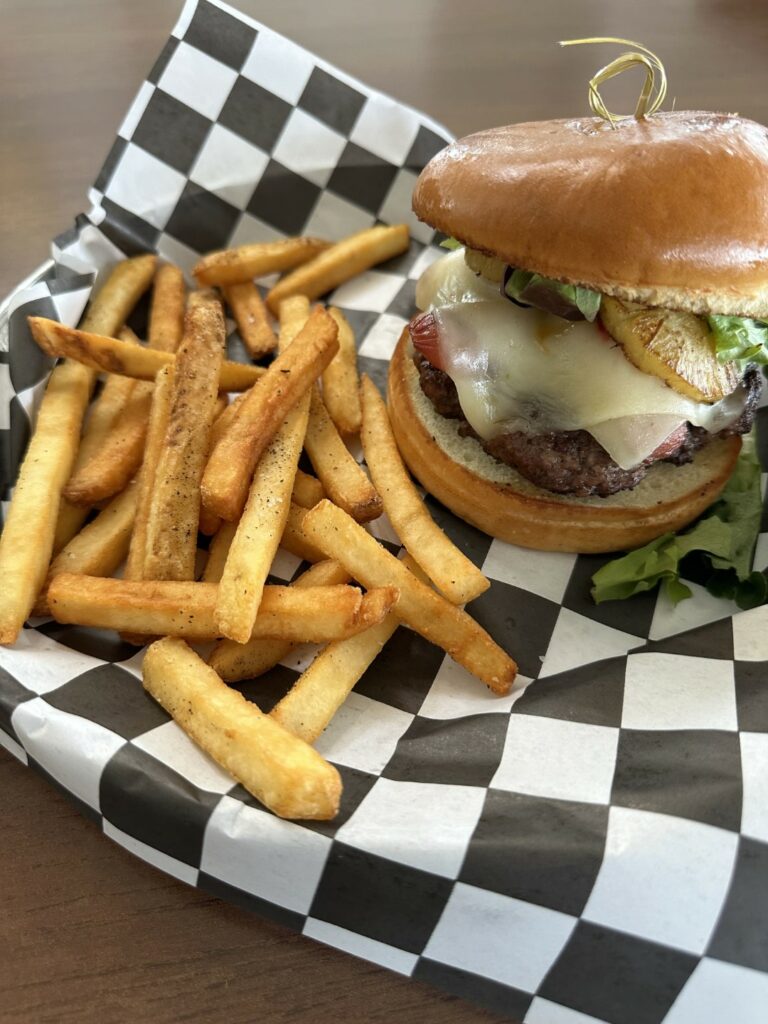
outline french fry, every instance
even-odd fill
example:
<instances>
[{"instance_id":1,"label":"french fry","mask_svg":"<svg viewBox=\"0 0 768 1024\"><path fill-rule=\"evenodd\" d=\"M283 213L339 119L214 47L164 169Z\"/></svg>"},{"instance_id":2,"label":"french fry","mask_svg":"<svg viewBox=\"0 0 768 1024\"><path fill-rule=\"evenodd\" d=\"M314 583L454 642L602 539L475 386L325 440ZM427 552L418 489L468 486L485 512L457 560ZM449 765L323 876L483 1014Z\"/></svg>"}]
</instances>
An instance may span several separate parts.
<instances>
[{"instance_id":1,"label":"french fry","mask_svg":"<svg viewBox=\"0 0 768 1024\"><path fill-rule=\"evenodd\" d=\"M211 291L191 295L186 314L183 339L176 357L169 417L155 475L146 522L146 542L144 560L144 578L162 580L194 580L196 547L200 507L199 488L209 447L209 435L217 400L217 386L225 341L225 323L220 301Z\"/></svg>"},{"instance_id":2,"label":"french fry","mask_svg":"<svg viewBox=\"0 0 768 1024\"><path fill-rule=\"evenodd\" d=\"M290 270L313 258L329 247L329 243L316 238L298 237L275 242L244 245L234 249L212 252L203 257L193 268L193 274L200 285L230 285L251 280L268 274Z\"/></svg>"},{"instance_id":3,"label":"french fry","mask_svg":"<svg viewBox=\"0 0 768 1024\"><path fill-rule=\"evenodd\" d=\"M210 437L210 446L211 452L220 439L227 430L236 417L248 392L244 392L236 396L236 397L221 413L214 422L211 428Z\"/></svg>"},{"instance_id":4,"label":"french fry","mask_svg":"<svg viewBox=\"0 0 768 1024\"><path fill-rule=\"evenodd\" d=\"M406 251L409 245L409 234L407 225L401 224L389 227L379 226L364 230L346 238L328 248L313 259L285 276L271 289L266 298L267 306L275 313L281 301L292 295L301 294L312 300L330 291L351 278L375 265Z\"/></svg>"},{"instance_id":5,"label":"french fry","mask_svg":"<svg viewBox=\"0 0 768 1024\"><path fill-rule=\"evenodd\" d=\"M292 501L281 540L281 546L286 550L297 557L309 562L315 563L325 560L326 556L319 548L312 544L304 534L302 527L304 516L307 510Z\"/></svg>"},{"instance_id":6,"label":"french fry","mask_svg":"<svg viewBox=\"0 0 768 1024\"><path fill-rule=\"evenodd\" d=\"M137 481L133 481L121 494L117 496L87 525L77 534L51 562L46 581L37 600L34 610L34 615L48 615L47 589L52 579L64 572L97 576L109 576L121 565L127 556L135 516L138 488Z\"/></svg>"},{"instance_id":7,"label":"french fry","mask_svg":"<svg viewBox=\"0 0 768 1024\"><path fill-rule=\"evenodd\" d=\"M383 509L381 498L361 466L355 461L340 436L326 408L316 384L312 389L309 420L306 433L305 446L307 453L328 497L358 522L368 522L379 517Z\"/></svg>"},{"instance_id":8,"label":"french fry","mask_svg":"<svg viewBox=\"0 0 768 1024\"><path fill-rule=\"evenodd\" d=\"M243 643L250 638L259 607L265 582L282 536L289 509L298 461L302 448L309 412L308 396L302 396L268 445L256 467L246 505L230 548L219 586L216 619L221 635Z\"/></svg>"},{"instance_id":9,"label":"french fry","mask_svg":"<svg viewBox=\"0 0 768 1024\"><path fill-rule=\"evenodd\" d=\"M218 584L221 578L230 548L237 529L237 523L220 522L218 529L214 535L209 547L208 556L202 577L203 582Z\"/></svg>"},{"instance_id":10,"label":"french fry","mask_svg":"<svg viewBox=\"0 0 768 1024\"><path fill-rule=\"evenodd\" d=\"M297 504L305 508L311 508L326 496L324 489L321 483L317 478L297 468L292 495L292 501Z\"/></svg>"},{"instance_id":11,"label":"french fry","mask_svg":"<svg viewBox=\"0 0 768 1024\"><path fill-rule=\"evenodd\" d=\"M150 348L173 353L177 351L182 339L186 298L186 290L183 273L177 266L167 263L160 266L156 273L150 309L148 332L148 344Z\"/></svg>"},{"instance_id":12,"label":"french fry","mask_svg":"<svg viewBox=\"0 0 768 1024\"><path fill-rule=\"evenodd\" d=\"M138 477L136 511L135 519L124 576L128 580L141 580L145 578L145 567L147 540L147 525L151 500L169 417L173 385L173 365L168 365L159 372L154 388L144 455L140 472Z\"/></svg>"},{"instance_id":13,"label":"french fry","mask_svg":"<svg viewBox=\"0 0 768 1024\"><path fill-rule=\"evenodd\" d=\"M271 668L284 658L295 646L291 641L272 638L257 638L242 644L226 639L220 641L209 656L209 663L223 679L229 682L256 677ZM346 583L349 579L348 573L335 561L325 560L313 566L291 583L291 587L328 586ZM212 551L210 557L218 562L219 556ZM225 524L224 530L233 528L233 524Z\"/></svg>"},{"instance_id":14,"label":"french fry","mask_svg":"<svg viewBox=\"0 0 768 1024\"><path fill-rule=\"evenodd\" d=\"M90 391L90 381L77 364L65 362L55 367L51 374L38 412L37 423L20 470L0 541L0 576L3 599L0 605L0 644L14 643L37 598L45 579L52 552L61 490L74 464L83 415Z\"/></svg>"},{"instance_id":15,"label":"french fry","mask_svg":"<svg viewBox=\"0 0 768 1024\"><path fill-rule=\"evenodd\" d=\"M251 389L226 433L221 438L211 454L202 480L202 496L204 505L220 518L231 521L239 517L243 509L254 470L262 454L289 412L299 401L330 360L337 349L337 325L324 310L318 308L310 317L295 341L273 361L260 381Z\"/></svg>"},{"instance_id":16,"label":"french fry","mask_svg":"<svg viewBox=\"0 0 768 1024\"><path fill-rule=\"evenodd\" d=\"M308 539L330 557L340 562L349 572L352 577L368 588L390 584L400 589L400 596L396 611L400 619L431 642L441 647L459 663L499 694L508 694L516 674L516 664L467 613L450 603L419 580L357 523L327 499L304 514L301 529Z\"/></svg>"},{"instance_id":17,"label":"french fry","mask_svg":"<svg viewBox=\"0 0 768 1024\"><path fill-rule=\"evenodd\" d=\"M329 312L339 327L339 351L326 368L322 375L323 398L329 413L339 432L346 437L359 433L362 420L357 367L355 338L351 327L340 310L330 307Z\"/></svg>"},{"instance_id":18,"label":"french fry","mask_svg":"<svg viewBox=\"0 0 768 1024\"><path fill-rule=\"evenodd\" d=\"M81 322L81 327L83 331L112 336L116 335L125 322L140 298L152 282L157 264L157 257L153 254L144 254L121 261L114 266L101 287L93 297Z\"/></svg>"},{"instance_id":19,"label":"french fry","mask_svg":"<svg viewBox=\"0 0 768 1024\"><path fill-rule=\"evenodd\" d=\"M244 345L251 357L258 359L277 348L277 339L271 324L269 314L257 288L253 282L249 281L227 286L222 289L225 300L231 311L236 322Z\"/></svg>"},{"instance_id":20,"label":"french fry","mask_svg":"<svg viewBox=\"0 0 768 1024\"><path fill-rule=\"evenodd\" d=\"M28 321L35 341L50 356L66 356L94 369L137 379L153 381L160 369L175 362L175 354L140 346L131 345L115 338L93 334L66 327L54 321L39 317L29 317ZM248 389L265 374L264 368L224 360L222 363L218 386L221 391L243 391Z\"/></svg>"},{"instance_id":21,"label":"french fry","mask_svg":"<svg viewBox=\"0 0 768 1024\"><path fill-rule=\"evenodd\" d=\"M339 773L312 748L287 732L236 691L229 688L183 641L167 638L153 643L146 654L142 666L144 687L165 709L189 736L262 803L281 818L330 820L337 812L342 788Z\"/></svg>"},{"instance_id":22,"label":"french fry","mask_svg":"<svg viewBox=\"0 0 768 1024\"><path fill-rule=\"evenodd\" d=\"M454 604L463 604L476 598L490 586L489 580L453 543L432 519L404 465L393 434L385 404L373 382L364 374L361 385L363 420L361 439L369 472L384 503L384 508L400 540L444 596Z\"/></svg>"},{"instance_id":23,"label":"french fry","mask_svg":"<svg viewBox=\"0 0 768 1024\"><path fill-rule=\"evenodd\" d=\"M309 300L304 296L294 296L287 299L280 304L278 315L280 327L279 338L279 348L281 352L289 346L305 325L310 313L310 307Z\"/></svg>"},{"instance_id":24,"label":"french fry","mask_svg":"<svg viewBox=\"0 0 768 1024\"><path fill-rule=\"evenodd\" d=\"M125 635L177 635L199 640L212 640L220 637L214 620L218 585L201 582L173 581L135 581L62 573L52 580L48 592L48 600L52 615L58 622L118 630ZM364 597L358 589L347 585L299 588L270 585L266 587L252 636L280 636L291 641L323 643L349 636L371 625L382 606L382 598L371 589ZM392 596L391 588L384 597L384 605Z\"/></svg>"}]
</instances>

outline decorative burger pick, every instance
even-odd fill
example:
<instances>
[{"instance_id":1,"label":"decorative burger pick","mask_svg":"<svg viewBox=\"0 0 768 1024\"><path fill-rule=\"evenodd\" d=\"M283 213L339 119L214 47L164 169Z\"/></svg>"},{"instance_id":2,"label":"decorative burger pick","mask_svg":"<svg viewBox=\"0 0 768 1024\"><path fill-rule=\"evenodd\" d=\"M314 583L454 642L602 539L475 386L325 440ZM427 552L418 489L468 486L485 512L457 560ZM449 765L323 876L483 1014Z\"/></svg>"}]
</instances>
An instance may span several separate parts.
<instances>
[{"instance_id":1,"label":"decorative burger pick","mask_svg":"<svg viewBox=\"0 0 768 1024\"><path fill-rule=\"evenodd\" d=\"M731 475L758 402L762 378L755 364L766 362L768 330L753 318L768 317L768 130L736 115L682 111L655 113L665 93L663 70L654 57L633 53L608 66L602 78L640 60L651 72L635 116L620 119L606 111L593 80L590 99L598 117L519 124L472 134L448 146L428 164L417 181L412 204L418 217L453 239L456 247L426 271L416 287L417 314L400 340L390 370L389 403L398 443L411 470L431 493L460 516L494 536L532 548L588 552L628 549L685 526L714 502ZM652 104L653 69L661 71L661 86Z\"/></svg>"}]
</instances>

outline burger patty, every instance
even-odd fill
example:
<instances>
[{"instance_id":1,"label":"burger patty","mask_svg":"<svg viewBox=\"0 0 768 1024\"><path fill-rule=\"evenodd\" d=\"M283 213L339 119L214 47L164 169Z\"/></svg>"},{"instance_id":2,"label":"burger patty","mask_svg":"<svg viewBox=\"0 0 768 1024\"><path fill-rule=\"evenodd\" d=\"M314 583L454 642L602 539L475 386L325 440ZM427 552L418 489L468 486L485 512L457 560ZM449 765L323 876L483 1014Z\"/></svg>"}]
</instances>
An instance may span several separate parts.
<instances>
[{"instance_id":1,"label":"burger patty","mask_svg":"<svg viewBox=\"0 0 768 1024\"><path fill-rule=\"evenodd\" d=\"M717 435L710 435L705 429L688 424L679 432L680 442L672 449L665 447L662 458L649 458L636 467L626 471L612 460L603 447L585 430L551 432L540 434L532 434L516 431L485 441L476 434L463 415L454 383L445 372L433 366L424 356L417 352L414 357L422 390L440 415L460 421L459 434L474 437L490 455L517 470L524 477L539 487L553 492L578 496L608 496L622 490L632 489L645 477L655 461L666 461L678 465L692 461L694 454L713 436L725 437L750 432L762 387L762 381L757 368L751 368L744 377L743 385L746 390L746 407L738 420Z\"/></svg>"}]
</instances>

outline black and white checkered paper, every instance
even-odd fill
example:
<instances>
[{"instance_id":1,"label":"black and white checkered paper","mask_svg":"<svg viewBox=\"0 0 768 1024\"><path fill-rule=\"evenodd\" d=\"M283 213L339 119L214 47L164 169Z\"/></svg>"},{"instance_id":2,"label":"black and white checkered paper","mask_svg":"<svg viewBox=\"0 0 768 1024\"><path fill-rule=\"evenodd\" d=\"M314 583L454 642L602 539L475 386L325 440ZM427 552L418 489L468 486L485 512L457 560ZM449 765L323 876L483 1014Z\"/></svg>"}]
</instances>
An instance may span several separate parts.
<instances>
[{"instance_id":1,"label":"black and white checkered paper","mask_svg":"<svg viewBox=\"0 0 768 1024\"><path fill-rule=\"evenodd\" d=\"M439 651L408 630L398 630L316 745L339 768L345 786L341 813L333 823L291 823L272 816L194 746L140 686L141 655L111 634L35 620L13 648L0 648L0 743L63 789L111 839L176 877L327 943L534 1024L765 1024L768 1006L768 606L740 614L694 585L695 597L674 608L655 593L597 607L589 600L589 580L604 558L522 550L490 539L431 503L435 518L493 582L469 610L520 663L522 675L508 698L494 697ZM409 253L341 286L331 297L356 327L362 366L383 386L387 359L413 307L414 281L437 254L429 231L410 217L410 195L418 171L448 138L430 119L367 88L277 34L216 2L191 0L128 113L90 195L92 208L53 244L53 261L32 281L21 284L0 311L0 498L7 501L50 364L28 336L25 319L31 312L75 324L99 272L124 255L151 249L187 268L202 250L301 232L335 238L377 222L410 221L414 239ZM239 686L246 695L268 710L307 663L307 651L297 651L269 676ZM299 562L283 553L275 568L279 578L292 579ZM757 568L768 565L768 531L759 539ZM396 540L384 521L371 527L384 541Z\"/></svg>"}]
</instances>

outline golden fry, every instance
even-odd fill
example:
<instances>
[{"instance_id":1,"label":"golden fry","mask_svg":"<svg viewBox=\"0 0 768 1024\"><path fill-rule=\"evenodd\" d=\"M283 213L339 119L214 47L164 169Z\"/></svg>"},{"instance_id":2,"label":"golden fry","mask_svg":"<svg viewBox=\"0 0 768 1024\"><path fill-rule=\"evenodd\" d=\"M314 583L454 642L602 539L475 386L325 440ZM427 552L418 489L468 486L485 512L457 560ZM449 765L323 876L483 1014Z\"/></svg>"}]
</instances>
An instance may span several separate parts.
<instances>
[{"instance_id":1,"label":"golden fry","mask_svg":"<svg viewBox=\"0 0 768 1024\"><path fill-rule=\"evenodd\" d=\"M463 604L472 600L489 588L490 582L483 574L453 543L432 519L402 461L391 427L385 404L374 384L367 376L363 376L361 388L363 411L362 441L366 460L372 478L384 502L384 508L400 540L444 596L454 604Z\"/></svg>"},{"instance_id":2,"label":"golden fry","mask_svg":"<svg viewBox=\"0 0 768 1024\"><path fill-rule=\"evenodd\" d=\"M324 489L320 481L316 478L306 473L298 468L295 476L292 497L293 502L305 508L311 508L326 496Z\"/></svg>"},{"instance_id":3,"label":"golden fry","mask_svg":"<svg viewBox=\"0 0 768 1024\"><path fill-rule=\"evenodd\" d=\"M153 254L144 254L118 262L112 269L103 284L93 297L81 322L81 330L88 332L113 336L122 328L139 299L152 283L157 264L157 257Z\"/></svg>"},{"instance_id":4,"label":"golden fry","mask_svg":"<svg viewBox=\"0 0 768 1024\"><path fill-rule=\"evenodd\" d=\"M209 663L223 679L229 682L256 677L275 665L285 657L295 645L291 641L272 638L255 638L243 644L227 639L221 640L214 649L209 659ZM349 579L348 573L336 561L324 560L311 567L291 583L291 587L328 586L346 583ZM210 558L214 558L218 565L220 556L212 550ZM234 529L233 524L225 524L223 530ZM215 567L210 574L215 577ZM224 537L222 544L227 543Z\"/></svg>"},{"instance_id":5,"label":"golden fry","mask_svg":"<svg viewBox=\"0 0 768 1024\"><path fill-rule=\"evenodd\" d=\"M330 820L337 813L341 792L341 781L337 771L311 747L284 730L238 692L227 687L210 667L182 641L168 638L155 642L147 651L143 664L144 686L194 741L276 815L286 818Z\"/></svg>"},{"instance_id":6,"label":"golden fry","mask_svg":"<svg viewBox=\"0 0 768 1024\"><path fill-rule=\"evenodd\" d=\"M249 281L224 287L223 292L225 300L230 309L235 320L244 345L251 357L258 359L277 348L277 339L271 324L269 314L257 288L253 282Z\"/></svg>"},{"instance_id":7,"label":"golden fry","mask_svg":"<svg viewBox=\"0 0 768 1024\"><path fill-rule=\"evenodd\" d=\"M337 308L329 308L329 313L335 320L339 329L339 350L322 375L323 399L331 417L341 435L350 436L359 433L362 419L359 391L359 384L355 338L352 329L344 315Z\"/></svg>"},{"instance_id":8,"label":"golden fry","mask_svg":"<svg viewBox=\"0 0 768 1024\"><path fill-rule=\"evenodd\" d=\"M212 252L203 257L193 268L193 274L200 285L230 285L247 281L273 273L287 271L311 259L329 247L329 243L316 238L298 237L275 242L244 245L234 249Z\"/></svg>"},{"instance_id":9,"label":"golden fry","mask_svg":"<svg viewBox=\"0 0 768 1024\"><path fill-rule=\"evenodd\" d=\"M309 422L306 433L305 446L307 453L328 497L337 505L359 522L368 522L379 517L383 509L381 498L365 472L352 456L340 436L325 406L317 385L312 388Z\"/></svg>"},{"instance_id":10,"label":"golden fry","mask_svg":"<svg viewBox=\"0 0 768 1024\"><path fill-rule=\"evenodd\" d=\"M90 391L90 383L77 364L65 362L55 367L50 376L37 417L37 423L20 470L0 540L0 578L2 590L0 605L0 644L14 643L35 602L45 579L52 553L61 489L68 478L74 463L83 415Z\"/></svg>"},{"instance_id":11,"label":"golden fry","mask_svg":"<svg viewBox=\"0 0 768 1024\"><path fill-rule=\"evenodd\" d=\"M303 519L308 510L292 502L289 511L281 541L281 546L297 557L309 562L316 563L325 560L326 556L319 548L312 544L304 534L302 529Z\"/></svg>"},{"instance_id":12,"label":"golden fry","mask_svg":"<svg viewBox=\"0 0 768 1024\"><path fill-rule=\"evenodd\" d=\"M396 610L398 617L427 640L440 646L460 664L483 681L496 693L505 694L509 692L517 671L515 663L470 616L422 583L368 533L345 513L326 499L304 514L301 529L311 542L346 567L352 577L368 588L390 584L400 589L400 597Z\"/></svg>"},{"instance_id":13,"label":"golden fry","mask_svg":"<svg viewBox=\"0 0 768 1024\"><path fill-rule=\"evenodd\" d=\"M144 579L194 580L197 535L200 507L199 489L209 445L209 436L217 400L217 387L225 340L225 323L220 301L212 292L192 294L185 318L184 336L176 357L169 418L158 462L147 515Z\"/></svg>"},{"instance_id":14,"label":"golden fry","mask_svg":"<svg viewBox=\"0 0 768 1024\"><path fill-rule=\"evenodd\" d=\"M323 370L337 349L335 322L323 309L316 309L294 343L279 355L268 368L262 379L251 389L226 433L221 438L211 454L202 480L202 496L204 505L220 518L231 521L239 517L244 506L254 470L262 454L287 415Z\"/></svg>"},{"instance_id":15,"label":"golden fry","mask_svg":"<svg viewBox=\"0 0 768 1024\"><path fill-rule=\"evenodd\" d=\"M202 577L202 582L215 583L219 584L227 558L238 524L219 521L220 525L212 539L209 547L208 556Z\"/></svg>"},{"instance_id":16,"label":"golden fry","mask_svg":"<svg viewBox=\"0 0 768 1024\"><path fill-rule=\"evenodd\" d=\"M280 327L279 336L279 351L283 351L289 346L305 325L310 315L310 307L309 300L304 296L293 296L281 303L278 314Z\"/></svg>"},{"instance_id":17,"label":"golden fry","mask_svg":"<svg viewBox=\"0 0 768 1024\"><path fill-rule=\"evenodd\" d=\"M150 348L173 353L177 351L182 339L186 301L186 288L182 271L173 264L166 263L160 266L156 273L150 309L148 332L148 344Z\"/></svg>"},{"instance_id":18,"label":"golden fry","mask_svg":"<svg viewBox=\"0 0 768 1024\"><path fill-rule=\"evenodd\" d=\"M389 227L379 226L364 230L348 237L335 244L307 263L282 278L269 292L266 299L268 307L275 313L278 309L281 301L292 295L301 294L312 300L330 291L351 278L375 265L402 253L409 248L409 234L407 225L402 224Z\"/></svg>"},{"instance_id":19,"label":"golden fry","mask_svg":"<svg viewBox=\"0 0 768 1024\"><path fill-rule=\"evenodd\" d=\"M114 338L92 334L66 327L54 321L39 317L29 317L28 321L35 341L48 355L69 357L95 369L147 381L153 381L160 369L175 362L174 354L140 346L134 346ZM266 373L265 369L256 366L223 361L218 386L221 391L242 391L248 389Z\"/></svg>"}]
</instances>

